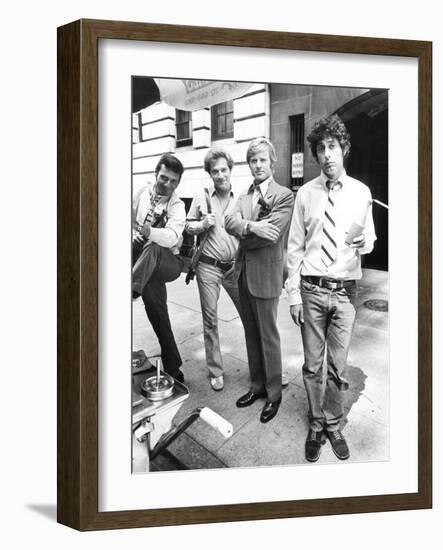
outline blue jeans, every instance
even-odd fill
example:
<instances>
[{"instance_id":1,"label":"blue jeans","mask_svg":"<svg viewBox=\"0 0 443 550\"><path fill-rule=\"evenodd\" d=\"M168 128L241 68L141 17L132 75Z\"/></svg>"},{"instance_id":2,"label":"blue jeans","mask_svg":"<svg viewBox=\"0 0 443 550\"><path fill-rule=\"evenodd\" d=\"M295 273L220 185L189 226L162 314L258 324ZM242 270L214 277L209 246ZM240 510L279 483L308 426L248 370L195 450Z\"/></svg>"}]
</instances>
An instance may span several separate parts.
<instances>
[{"instance_id":1,"label":"blue jeans","mask_svg":"<svg viewBox=\"0 0 443 550\"><path fill-rule=\"evenodd\" d=\"M324 428L331 431L337 430L344 415L343 394L350 386L344 376L345 368L355 319L357 298L356 285L338 290L331 290L301 280L301 294L303 306L304 322L301 327L304 353L303 379L308 398L310 427L316 431L320 431ZM326 380L323 386L324 371L326 367ZM326 362L324 361L326 348Z\"/></svg>"},{"instance_id":2,"label":"blue jeans","mask_svg":"<svg viewBox=\"0 0 443 550\"><path fill-rule=\"evenodd\" d=\"M236 284L233 280L232 272L227 278L220 268L206 264L200 262L197 266L196 271L203 321L204 337L206 360L209 372L211 377L217 377L223 375L223 364L220 347L218 328L217 308L221 285L225 289L239 312L239 306L238 289Z\"/></svg>"}]
</instances>

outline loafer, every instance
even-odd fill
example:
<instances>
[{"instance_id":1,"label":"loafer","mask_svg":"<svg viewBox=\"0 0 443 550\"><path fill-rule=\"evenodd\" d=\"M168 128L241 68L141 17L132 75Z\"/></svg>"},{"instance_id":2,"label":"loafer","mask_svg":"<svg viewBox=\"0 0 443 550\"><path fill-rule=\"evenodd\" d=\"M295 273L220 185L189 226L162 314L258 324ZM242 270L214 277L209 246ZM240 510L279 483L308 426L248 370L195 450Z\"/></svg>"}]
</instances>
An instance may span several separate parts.
<instances>
[{"instance_id":1,"label":"loafer","mask_svg":"<svg viewBox=\"0 0 443 550\"><path fill-rule=\"evenodd\" d=\"M328 431L327 429L326 432L327 436L331 444L332 449L337 458L341 460L345 460L349 458L350 454L348 446L344 437L340 430Z\"/></svg>"},{"instance_id":2,"label":"loafer","mask_svg":"<svg viewBox=\"0 0 443 550\"><path fill-rule=\"evenodd\" d=\"M273 419L277 413L281 402L281 396L279 399L273 402L268 401L266 402L264 407L260 416L260 420L262 423L266 423Z\"/></svg>"},{"instance_id":3,"label":"loafer","mask_svg":"<svg viewBox=\"0 0 443 550\"><path fill-rule=\"evenodd\" d=\"M305 457L307 461L312 462L316 462L319 458L321 450L323 430L319 431L315 431L310 429L307 436L305 444Z\"/></svg>"},{"instance_id":4,"label":"loafer","mask_svg":"<svg viewBox=\"0 0 443 550\"><path fill-rule=\"evenodd\" d=\"M248 391L245 395L241 396L236 402L236 406L240 408L247 407L253 404L257 399L266 397L266 393L255 393L251 391Z\"/></svg>"},{"instance_id":5,"label":"loafer","mask_svg":"<svg viewBox=\"0 0 443 550\"><path fill-rule=\"evenodd\" d=\"M224 386L224 379L222 375L221 376L215 377L211 377L210 380L210 384L213 390L218 391L219 391L223 390Z\"/></svg>"}]
</instances>

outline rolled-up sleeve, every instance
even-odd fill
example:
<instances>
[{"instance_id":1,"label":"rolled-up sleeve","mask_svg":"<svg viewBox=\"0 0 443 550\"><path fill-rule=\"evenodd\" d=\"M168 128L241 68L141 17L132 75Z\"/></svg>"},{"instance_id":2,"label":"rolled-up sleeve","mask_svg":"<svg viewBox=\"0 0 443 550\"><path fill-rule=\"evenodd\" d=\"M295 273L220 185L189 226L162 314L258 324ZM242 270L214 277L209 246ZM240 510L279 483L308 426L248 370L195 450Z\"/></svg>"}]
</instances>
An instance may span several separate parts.
<instances>
[{"instance_id":1,"label":"rolled-up sleeve","mask_svg":"<svg viewBox=\"0 0 443 550\"><path fill-rule=\"evenodd\" d=\"M372 252L376 238L375 230L372 212L372 197L368 188L367 193L368 209L365 222L364 237L365 235L365 244L362 248L357 249L360 255L368 254L368 253Z\"/></svg>"},{"instance_id":2,"label":"rolled-up sleeve","mask_svg":"<svg viewBox=\"0 0 443 550\"><path fill-rule=\"evenodd\" d=\"M287 257L288 277L286 283L286 288L290 305L296 305L302 303L300 291L300 279L301 269L305 248L305 231L303 217L303 208L301 200L300 191L296 198L289 232Z\"/></svg>"},{"instance_id":3,"label":"rolled-up sleeve","mask_svg":"<svg viewBox=\"0 0 443 550\"><path fill-rule=\"evenodd\" d=\"M168 211L168 220L164 228L151 228L149 240L165 248L171 248L177 245L180 240L185 227L186 219L185 204L180 200L178 200L169 206Z\"/></svg>"},{"instance_id":4,"label":"rolled-up sleeve","mask_svg":"<svg viewBox=\"0 0 443 550\"><path fill-rule=\"evenodd\" d=\"M188 214L185 227L186 232L192 235L200 234L205 230L203 222L200 218L202 217L202 210L203 198L201 194L197 194L194 198L191 204Z\"/></svg>"}]
</instances>

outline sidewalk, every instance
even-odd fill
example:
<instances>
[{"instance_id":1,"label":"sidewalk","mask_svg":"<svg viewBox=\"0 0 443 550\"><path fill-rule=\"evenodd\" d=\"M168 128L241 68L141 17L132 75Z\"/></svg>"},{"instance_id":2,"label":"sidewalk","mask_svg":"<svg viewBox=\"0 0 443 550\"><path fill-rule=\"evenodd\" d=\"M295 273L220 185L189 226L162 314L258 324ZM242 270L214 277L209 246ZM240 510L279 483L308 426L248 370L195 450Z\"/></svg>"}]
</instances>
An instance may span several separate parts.
<instances>
[{"instance_id":1,"label":"sidewalk","mask_svg":"<svg viewBox=\"0 0 443 550\"><path fill-rule=\"evenodd\" d=\"M188 468L250 467L306 463L304 456L304 444L308 428L307 419L307 401L301 373L303 355L300 331L291 319L286 295L283 291L280 301L278 318L283 358L283 371L289 379L289 385L283 389L283 399L277 416L267 424L260 423L259 418L264 401L260 399L249 408L240 409L235 406L236 399L250 388L243 328L237 313L226 293L222 290L219 303L219 329L225 374L225 389L220 392L213 391L210 386L205 360L201 314L197 285L194 280L186 287L183 274L178 280L168 285L168 307L175 337L182 357L185 383L191 393L175 417L175 422L179 422L197 407L207 406L233 424L234 432L231 438L225 439L201 420L196 421L167 449ZM343 430L351 450L351 457L347 462L383 461L389 458L389 440L388 427L389 399L388 312L370 310L363 304L368 300L388 300L388 272L364 269L364 277L359 283L359 307L348 361L347 376L351 386L346 395L346 423ZM147 320L142 301L140 299L133 303L134 350L143 349L150 358L159 354L158 342ZM319 463L338 462L328 442L323 447Z\"/></svg>"}]
</instances>

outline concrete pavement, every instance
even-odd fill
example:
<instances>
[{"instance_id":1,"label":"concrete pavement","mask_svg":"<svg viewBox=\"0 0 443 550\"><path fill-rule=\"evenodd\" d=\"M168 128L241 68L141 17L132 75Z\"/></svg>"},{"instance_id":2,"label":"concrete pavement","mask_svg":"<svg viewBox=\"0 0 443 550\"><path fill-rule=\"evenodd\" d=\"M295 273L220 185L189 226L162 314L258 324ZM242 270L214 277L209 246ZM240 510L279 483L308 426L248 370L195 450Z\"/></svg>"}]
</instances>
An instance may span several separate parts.
<instances>
[{"instance_id":1,"label":"concrete pavement","mask_svg":"<svg viewBox=\"0 0 443 550\"><path fill-rule=\"evenodd\" d=\"M225 389L216 393L210 386L205 360L202 323L197 285L194 280L186 287L183 274L178 280L168 285L168 304L172 326L183 361L183 371L190 394L176 415L173 423L178 423L197 407L207 406L233 424L234 433L228 440L199 419L173 442L168 450L189 469L232 467L249 467L306 463L304 456L304 444L308 428L307 417L307 401L302 379L303 352L300 332L290 317L287 297L284 290L280 300L278 322L280 330L284 372L289 380L289 385L284 389L281 407L276 417L267 424L260 423L259 416L265 400L259 400L250 407L242 409L235 407L235 400L249 389L249 377L243 328L237 312L226 293L222 290L219 303L219 329L225 374ZM364 277L359 283L359 308L349 356L346 376L350 383L345 402L346 416L343 432L347 439L351 453L350 462L384 461L389 459L388 415L389 411L388 312L369 310L365 304L368 300L388 300L388 273L376 270L364 270ZM143 349L152 361L159 353L158 342L146 317L142 301L139 299L133 303L133 350ZM339 462L326 441L318 464ZM160 467L164 469L175 468L164 460Z\"/></svg>"}]
</instances>

